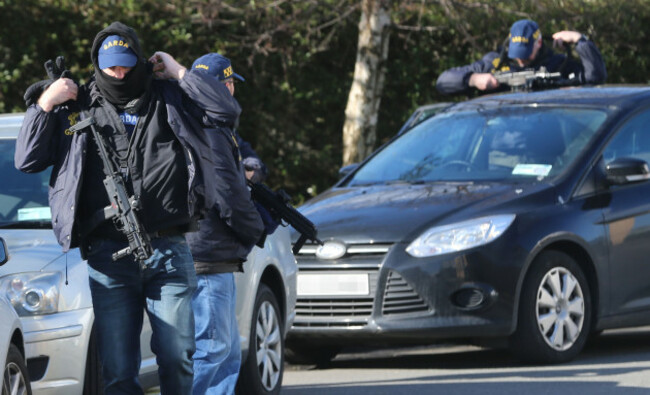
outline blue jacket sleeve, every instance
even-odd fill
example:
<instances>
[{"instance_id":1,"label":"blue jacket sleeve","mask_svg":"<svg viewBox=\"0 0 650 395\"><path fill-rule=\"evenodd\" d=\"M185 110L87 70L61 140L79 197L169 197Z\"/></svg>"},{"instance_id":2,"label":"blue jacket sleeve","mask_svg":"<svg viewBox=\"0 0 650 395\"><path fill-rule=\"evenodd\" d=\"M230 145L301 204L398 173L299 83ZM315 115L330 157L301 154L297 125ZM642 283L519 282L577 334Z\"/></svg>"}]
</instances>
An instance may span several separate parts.
<instances>
[{"instance_id":1,"label":"blue jacket sleeve","mask_svg":"<svg viewBox=\"0 0 650 395\"><path fill-rule=\"evenodd\" d=\"M183 91L196 106L202 110L207 118L206 125L223 124L233 126L241 113L241 108L239 104L224 84L218 81L206 73L200 71L188 70L183 78L178 84Z\"/></svg>"},{"instance_id":2,"label":"blue jacket sleeve","mask_svg":"<svg viewBox=\"0 0 650 395\"><path fill-rule=\"evenodd\" d=\"M255 174L251 181L256 183L261 182L267 177L268 173L267 167L249 143L242 138L237 131L235 131L236 141L243 159L243 163L247 170L254 170Z\"/></svg>"},{"instance_id":3,"label":"blue jacket sleeve","mask_svg":"<svg viewBox=\"0 0 650 395\"><path fill-rule=\"evenodd\" d=\"M239 149L243 158L248 158L250 157L255 158L259 160L259 157L250 144L241 137L238 132L235 131L236 140L239 147Z\"/></svg>"},{"instance_id":4,"label":"blue jacket sleeve","mask_svg":"<svg viewBox=\"0 0 650 395\"><path fill-rule=\"evenodd\" d=\"M57 144L55 131L57 127L57 121L56 110L48 113L42 110L37 104L33 104L27 109L21 129L17 138L14 162L16 169L28 173L33 173L42 171L54 163L54 156L57 151L56 148Z\"/></svg>"},{"instance_id":5,"label":"blue jacket sleeve","mask_svg":"<svg viewBox=\"0 0 650 395\"><path fill-rule=\"evenodd\" d=\"M500 55L496 52L489 52L480 60L465 66L451 68L443 72L438 78L436 83L436 87L439 92L447 95L463 93L467 93L471 90L468 84L470 76L474 73L488 73L493 70L495 61Z\"/></svg>"},{"instance_id":6,"label":"blue jacket sleeve","mask_svg":"<svg viewBox=\"0 0 650 395\"><path fill-rule=\"evenodd\" d=\"M251 199L250 192L247 186L239 158L235 156L233 143L229 142L225 130L211 130L207 131L213 153L211 159L214 172L210 175L215 177L217 189L217 210L221 219L229 226L243 245L252 246L261 238L264 228L261 218Z\"/></svg>"},{"instance_id":7,"label":"blue jacket sleeve","mask_svg":"<svg viewBox=\"0 0 650 395\"><path fill-rule=\"evenodd\" d=\"M581 60L583 71L582 79L585 84L599 84L604 83L607 77L607 73L605 64L601 54L596 46L592 41L583 38L576 43L575 49Z\"/></svg>"}]
</instances>

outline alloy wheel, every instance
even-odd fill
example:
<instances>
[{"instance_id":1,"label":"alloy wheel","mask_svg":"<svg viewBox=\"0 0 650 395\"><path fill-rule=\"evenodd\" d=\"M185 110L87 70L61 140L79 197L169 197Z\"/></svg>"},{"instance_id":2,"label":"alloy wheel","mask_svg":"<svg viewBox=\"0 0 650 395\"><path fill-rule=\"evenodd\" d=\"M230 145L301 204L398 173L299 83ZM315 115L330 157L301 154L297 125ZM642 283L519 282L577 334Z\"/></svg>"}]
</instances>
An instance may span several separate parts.
<instances>
[{"instance_id":1,"label":"alloy wheel","mask_svg":"<svg viewBox=\"0 0 650 395\"><path fill-rule=\"evenodd\" d=\"M2 395L22 395L27 394L27 386L25 377L19 366L16 363L10 362L5 366L3 385L2 391Z\"/></svg>"},{"instance_id":2,"label":"alloy wheel","mask_svg":"<svg viewBox=\"0 0 650 395\"><path fill-rule=\"evenodd\" d=\"M262 384L267 391L271 391L276 387L281 376L282 362L282 348L281 329L277 314L272 304L265 300L260 307L256 322L256 336L257 340L256 357L257 362Z\"/></svg>"},{"instance_id":3,"label":"alloy wheel","mask_svg":"<svg viewBox=\"0 0 650 395\"><path fill-rule=\"evenodd\" d=\"M546 343L554 349L560 351L567 350L575 343L582 331L585 314L585 306L583 292L577 279L570 271L562 267L555 267L548 271L542 280L537 291L536 314L538 327Z\"/></svg>"}]
</instances>

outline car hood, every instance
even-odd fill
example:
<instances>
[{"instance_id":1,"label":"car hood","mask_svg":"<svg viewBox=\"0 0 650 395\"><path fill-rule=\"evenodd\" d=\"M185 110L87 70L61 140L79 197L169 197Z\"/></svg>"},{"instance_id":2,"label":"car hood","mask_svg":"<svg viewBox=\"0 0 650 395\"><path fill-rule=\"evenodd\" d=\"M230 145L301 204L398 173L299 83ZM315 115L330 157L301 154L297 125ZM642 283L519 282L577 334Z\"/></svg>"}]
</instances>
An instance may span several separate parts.
<instances>
[{"instance_id":1,"label":"car hood","mask_svg":"<svg viewBox=\"0 0 650 395\"><path fill-rule=\"evenodd\" d=\"M33 271L39 271L63 255L61 247L57 242L51 229L6 229L0 231L0 235L5 241L7 245L9 253L9 261L4 265L0 267L0 276L11 273L15 273Z\"/></svg>"},{"instance_id":2,"label":"car hood","mask_svg":"<svg viewBox=\"0 0 650 395\"><path fill-rule=\"evenodd\" d=\"M471 219L495 213L516 213L521 210L527 200L532 199L538 203L540 198L550 202L555 198L551 185L546 183L522 184L482 183L437 183L418 185L381 185L377 186L333 188L316 197L300 207L300 211L316 225L320 239L342 239L349 243L410 241L425 229L431 226ZM294 234L294 240L298 237Z\"/></svg>"}]
</instances>

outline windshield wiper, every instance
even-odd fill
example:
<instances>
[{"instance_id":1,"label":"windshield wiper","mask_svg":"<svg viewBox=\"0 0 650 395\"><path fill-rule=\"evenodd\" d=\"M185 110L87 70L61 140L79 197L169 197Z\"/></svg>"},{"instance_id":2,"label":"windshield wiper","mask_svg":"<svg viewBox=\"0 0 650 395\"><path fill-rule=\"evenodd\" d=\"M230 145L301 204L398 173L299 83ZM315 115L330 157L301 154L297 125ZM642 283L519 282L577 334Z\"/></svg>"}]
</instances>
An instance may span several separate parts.
<instances>
[{"instance_id":1,"label":"windshield wiper","mask_svg":"<svg viewBox=\"0 0 650 395\"><path fill-rule=\"evenodd\" d=\"M51 220L29 220L27 221L20 221L0 222L0 229L47 229L52 227Z\"/></svg>"}]
</instances>

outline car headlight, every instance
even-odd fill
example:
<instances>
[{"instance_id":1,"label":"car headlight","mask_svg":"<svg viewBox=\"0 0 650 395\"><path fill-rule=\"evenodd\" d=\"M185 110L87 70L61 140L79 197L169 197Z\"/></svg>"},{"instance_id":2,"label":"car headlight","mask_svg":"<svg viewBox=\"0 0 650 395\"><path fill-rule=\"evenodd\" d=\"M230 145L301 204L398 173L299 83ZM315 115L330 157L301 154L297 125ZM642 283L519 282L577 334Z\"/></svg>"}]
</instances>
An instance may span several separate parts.
<instances>
[{"instance_id":1,"label":"car headlight","mask_svg":"<svg viewBox=\"0 0 650 395\"><path fill-rule=\"evenodd\" d=\"M29 316L56 313L58 310L59 292L62 276L60 272L29 272L5 276L0 279L0 295L4 294L13 306L19 316Z\"/></svg>"},{"instance_id":2,"label":"car headlight","mask_svg":"<svg viewBox=\"0 0 650 395\"><path fill-rule=\"evenodd\" d=\"M486 244L496 239L511 225L515 218L514 214L490 216L443 226L430 228L414 240L405 250L412 256L418 258L427 257L460 251Z\"/></svg>"}]
</instances>

